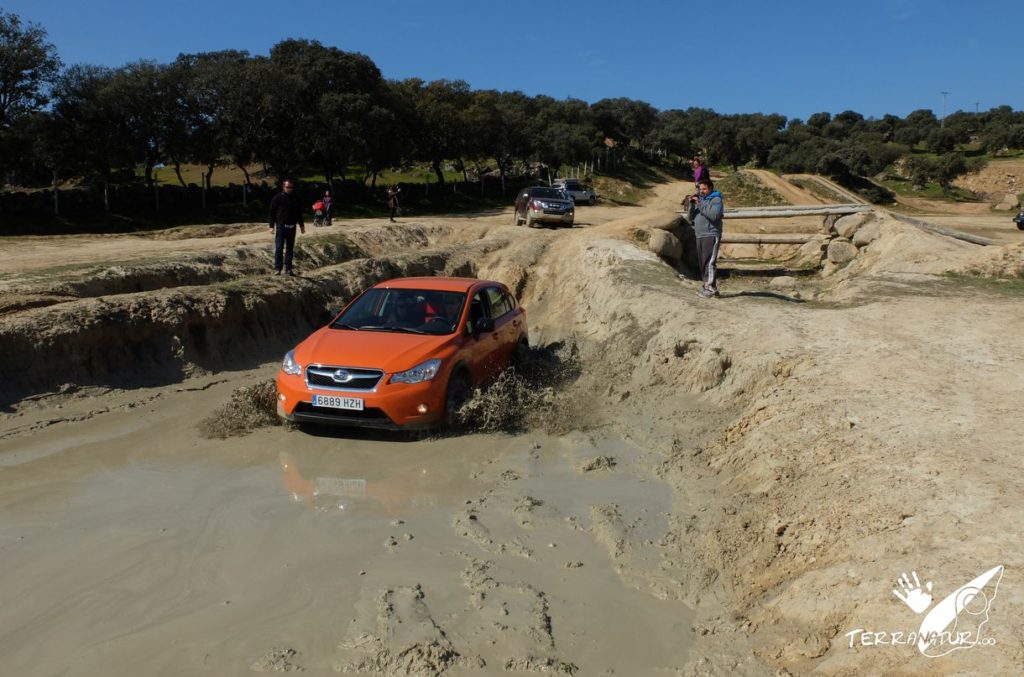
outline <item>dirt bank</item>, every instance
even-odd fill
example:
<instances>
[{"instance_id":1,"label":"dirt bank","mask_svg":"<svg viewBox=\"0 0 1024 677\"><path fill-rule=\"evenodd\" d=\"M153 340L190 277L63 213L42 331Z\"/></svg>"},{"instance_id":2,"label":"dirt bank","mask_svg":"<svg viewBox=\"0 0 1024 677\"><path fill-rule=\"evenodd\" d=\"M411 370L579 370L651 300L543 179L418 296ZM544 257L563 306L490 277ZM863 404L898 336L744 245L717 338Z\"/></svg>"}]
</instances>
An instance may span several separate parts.
<instances>
[{"instance_id":1,"label":"dirt bank","mask_svg":"<svg viewBox=\"0 0 1024 677\"><path fill-rule=\"evenodd\" d=\"M580 208L582 227L559 231L512 228L507 213L387 225L360 221L331 227L349 247L333 259L304 258L302 278L284 281L224 264L204 283L76 298L6 313L0 326L19 363L39 364L38 374L23 375L5 361L11 404L0 422L0 542L5 560L0 667L13 674L104 674L129 661L148 673L227 674L295 669L373 674L732 674L1011 673L1021 662L1021 546L1016 535L1022 485L1014 394L1024 387L1019 285L984 281L1019 262L1019 255L936 236L879 215L880 235L846 264L778 286L768 278L737 276L724 281L722 299L699 299L692 283L637 243L636 230L672 221L687 184L664 184L643 208ZM232 401L232 392L270 378L280 351L355 291L375 279L429 270L494 277L514 287L528 309L534 346L572 345L577 365L544 405L563 426L412 440L374 433L261 426L250 434L210 440L196 424ZM984 630L995 642L929 659L913 645L863 645L847 632L917 630L921 618L891 594L900 573L914 571L933 583L936 601L996 564L1007 568ZM149 243L145 256L177 260L183 239ZM47 291L46 280L26 280L27 270L10 270L4 283ZM53 284L89 276L75 267L57 273ZM127 238L116 256L134 267ZM123 379L123 370L148 376L141 385Z\"/></svg>"}]
</instances>

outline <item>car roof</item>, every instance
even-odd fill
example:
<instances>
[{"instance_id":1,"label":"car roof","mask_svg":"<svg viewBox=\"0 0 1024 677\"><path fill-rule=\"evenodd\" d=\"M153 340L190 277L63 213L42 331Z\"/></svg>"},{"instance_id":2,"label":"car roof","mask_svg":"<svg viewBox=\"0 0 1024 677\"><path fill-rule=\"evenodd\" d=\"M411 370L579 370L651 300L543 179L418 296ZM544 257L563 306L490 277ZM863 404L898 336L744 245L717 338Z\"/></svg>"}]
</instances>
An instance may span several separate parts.
<instances>
[{"instance_id":1,"label":"car roof","mask_svg":"<svg viewBox=\"0 0 1024 677\"><path fill-rule=\"evenodd\" d=\"M441 291L467 292L477 285L492 285L500 287L505 287L500 283L495 281L472 278L450 277L434 277L425 276L421 277L409 277L393 279L378 283L373 287L386 288Z\"/></svg>"}]
</instances>

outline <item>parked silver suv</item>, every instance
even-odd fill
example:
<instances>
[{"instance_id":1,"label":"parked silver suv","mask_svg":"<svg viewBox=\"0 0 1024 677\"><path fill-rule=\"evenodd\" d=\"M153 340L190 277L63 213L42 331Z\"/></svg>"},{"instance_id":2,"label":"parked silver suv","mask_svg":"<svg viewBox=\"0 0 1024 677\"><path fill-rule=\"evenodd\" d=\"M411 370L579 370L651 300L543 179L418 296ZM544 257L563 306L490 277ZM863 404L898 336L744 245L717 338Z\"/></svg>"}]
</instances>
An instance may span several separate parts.
<instances>
[{"instance_id":1,"label":"parked silver suv","mask_svg":"<svg viewBox=\"0 0 1024 677\"><path fill-rule=\"evenodd\" d=\"M553 183L552 187L564 190L573 200L575 204L585 203L589 205L595 205L598 199L597 193L581 183L578 179L572 178L565 178L563 179L558 179Z\"/></svg>"}]
</instances>

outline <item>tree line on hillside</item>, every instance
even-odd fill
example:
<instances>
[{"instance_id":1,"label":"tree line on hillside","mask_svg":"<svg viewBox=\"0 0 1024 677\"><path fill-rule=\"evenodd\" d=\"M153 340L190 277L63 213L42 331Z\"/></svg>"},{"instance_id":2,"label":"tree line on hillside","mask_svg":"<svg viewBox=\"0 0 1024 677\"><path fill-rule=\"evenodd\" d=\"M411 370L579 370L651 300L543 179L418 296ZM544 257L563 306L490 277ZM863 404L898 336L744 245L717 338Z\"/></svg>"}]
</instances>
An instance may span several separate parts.
<instances>
[{"instance_id":1,"label":"tree line on hillside","mask_svg":"<svg viewBox=\"0 0 1024 677\"><path fill-rule=\"evenodd\" d=\"M250 183L248 168L261 165L276 177L309 173L373 184L383 169L425 162L443 185L445 165L479 174L494 169L503 181L510 172L541 164L552 168L592 161L611 145L637 148L679 159L702 153L714 164L737 167L750 163L787 172L814 172L838 177L872 176L901 158L914 181L947 183L970 167L958 148L973 142L992 155L1024 147L1024 114L1005 106L978 113L955 112L941 121L929 110L867 119L855 111L817 113L802 121L775 114L722 115L705 108L660 111L643 101L612 97L595 103L491 90L473 90L463 81L386 80L370 58L309 40L289 39L277 43L266 57L235 50L180 55L174 62L163 64L142 60L114 68L84 64L64 65L41 27L0 11L0 177L5 184L40 185L73 179L108 189L112 183L139 181L152 188L156 166L173 166L183 187L182 164L202 165L206 190L219 167L237 165ZM930 151L935 157L910 154L914 148Z\"/></svg>"}]
</instances>

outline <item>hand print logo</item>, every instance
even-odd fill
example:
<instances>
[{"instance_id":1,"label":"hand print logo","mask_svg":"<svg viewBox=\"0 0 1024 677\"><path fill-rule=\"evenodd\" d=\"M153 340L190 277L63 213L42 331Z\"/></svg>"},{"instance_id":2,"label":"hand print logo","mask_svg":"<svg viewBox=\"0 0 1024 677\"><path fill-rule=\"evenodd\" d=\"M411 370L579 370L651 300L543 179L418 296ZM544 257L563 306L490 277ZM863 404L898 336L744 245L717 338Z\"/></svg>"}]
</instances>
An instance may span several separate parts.
<instances>
[{"instance_id":1,"label":"hand print logo","mask_svg":"<svg viewBox=\"0 0 1024 677\"><path fill-rule=\"evenodd\" d=\"M924 592L921 585L916 571L912 571L913 584L904 572L898 581L899 586L903 591L903 595L896 589L893 590L894 595L905 603L917 614L922 613L931 603L932 599L931 592L933 585L932 581L927 582L926 586L928 593Z\"/></svg>"},{"instance_id":2,"label":"hand print logo","mask_svg":"<svg viewBox=\"0 0 1024 677\"><path fill-rule=\"evenodd\" d=\"M994 639L982 637L983 629L989 618L989 611L997 593L1004 567L1000 565L989 570L952 592L932 608L924 618L916 637L919 650L923 655L933 658L943 656L959 649L971 648L980 644L989 645L996 643ZM909 578L905 572L897 581L898 589L893 590L893 594L917 614L923 613L931 605L933 584L930 580L923 587L915 570ZM991 590L987 594L984 589L991 584Z\"/></svg>"}]
</instances>

